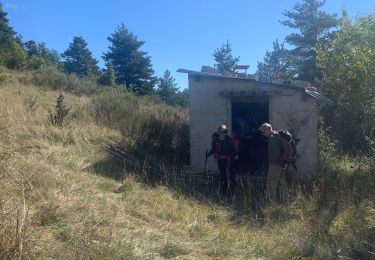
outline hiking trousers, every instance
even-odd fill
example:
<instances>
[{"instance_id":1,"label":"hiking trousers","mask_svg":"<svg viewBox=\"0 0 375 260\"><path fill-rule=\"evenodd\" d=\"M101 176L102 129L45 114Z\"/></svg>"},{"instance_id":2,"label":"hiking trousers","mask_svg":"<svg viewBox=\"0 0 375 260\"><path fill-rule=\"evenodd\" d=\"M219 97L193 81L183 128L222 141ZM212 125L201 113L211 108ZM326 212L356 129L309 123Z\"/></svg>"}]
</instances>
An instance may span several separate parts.
<instances>
[{"instance_id":1,"label":"hiking trousers","mask_svg":"<svg viewBox=\"0 0 375 260\"><path fill-rule=\"evenodd\" d=\"M283 174L283 167L280 166L275 164L269 164L268 166L267 183L266 181L267 189L267 193L270 200L274 202L278 202L278 198L280 202L284 202L287 198L287 186L285 178L285 174Z\"/></svg>"},{"instance_id":2,"label":"hiking trousers","mask_svg":"<svg viewBox=\"0 0 375 260\"><path fill-rule=\"evenodd\" d=\"M228 188L231 189L231 188L235 183L233 164L231 160L217 158L217 162L220 175L220 187L221 191L223 194L227 193Z\"/></svg>"}]
</instances>

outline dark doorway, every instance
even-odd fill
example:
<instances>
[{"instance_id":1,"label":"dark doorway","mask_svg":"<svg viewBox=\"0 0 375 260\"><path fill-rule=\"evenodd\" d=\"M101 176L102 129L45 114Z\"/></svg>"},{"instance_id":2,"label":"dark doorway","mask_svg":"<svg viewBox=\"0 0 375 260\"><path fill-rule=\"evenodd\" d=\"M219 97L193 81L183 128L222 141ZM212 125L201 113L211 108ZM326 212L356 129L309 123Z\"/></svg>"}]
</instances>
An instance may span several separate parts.
<instances>
[{"instance_id":1,"label":"dark doorway","mask_svg":"<svg viewBox=\"0 0 375 260\"><path fill-rule=\"evenodd\" d=\"M258 129L261 124L265 122L269 122L269 98L266 96L255 96L257 97L236 98L232 100L232 136L236 147L238 151L239 158L236 167L237 174L242 175L248 175L255 176L264 175L266 167L267 157L267 142Z\"/></svg>"}]
</instances>

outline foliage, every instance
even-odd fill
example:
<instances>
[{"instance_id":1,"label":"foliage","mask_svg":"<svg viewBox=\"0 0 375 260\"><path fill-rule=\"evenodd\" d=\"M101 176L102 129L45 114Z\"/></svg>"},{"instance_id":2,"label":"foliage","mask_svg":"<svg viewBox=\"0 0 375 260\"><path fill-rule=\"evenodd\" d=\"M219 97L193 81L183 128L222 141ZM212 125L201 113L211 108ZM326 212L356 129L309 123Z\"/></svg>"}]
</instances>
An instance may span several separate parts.
<instances>
[{"instance_id":1,"label":"foliage","mask_svg":"<svg viewBox=\"0 0 375 260\"><path fill-rule=\"evenodd\" d=\"M295 66L294 57L289 50L285 49L284 43L279 44L277 39L273 44L273 49L271 52L267 51L264 58L262 62L258 62L258 68L257 70L258 80L264 82L272 82L273 79L290 79L294 77L296 73L295 70Z\"/></svg>"},{"instance_id":2,"label":"foliage","mask_svg":"<svg viewBox=\"0 0 375 260\"><path fill-rule=\"evenodd\" d=\"M7 13L3 11L1 2L0 5L0 65L4 65L11 69L17 69L22 67L25 59L25 54L22 48L19 43L19 39L16 34L12 27L9 26L9 21L7 18Z\"/></svg>"},{"instance_id":3,"label":"foliage","mask_svg":"<svg viewBox=\"0 0 375 260\"><path fill-rule=\"evenodd\" d=\"M176 94L176 104L182 107L187 108L189 105L189 93L187 88L186 88L181 91L178 91Z\"/></svg>"},{"instance_id":4,"label":"foliage","mask_svg":"<svg viewBox=\"0 0 375 260\"><path fill-rule=\"evenodd\" d=\"M27 56L26 68L34 70L39 69L44 66L49 66L53 65L56 66L60 66L60 55L57 51L52 49L48 49L45 44L46 43L36 43L35 41L31 40L24 43L23 42L23 47L25 52Z\"/></svg>"},{"instance_id":5,"label":"foliage","mask_svg":"<svg viewBox=\"0 0 375 260\"><path fill-rule=\"evenodd\" d=\"M79 76L85 76L96 75L99 73L99 69L97 65L98 61L93 58L91 51L87 47L87 42L81 37L73 37L73 41L70 44L68 48L61 56L65 59L63 63L65 71L70 74L74 73Z\"/></svg>"},{"instance_id":6,"label":"foliage","mask_svg":"<svg viewBox=\"0 0 375 260\"><path fill-rule=\"evenodd\" d=\"M62 94L61 94L57 97L56 101L55 112L50 114L49 117L49 123L56 126L62 127L65 118L68 114L70 109L69 107L68 109L64 103L64 98Z\"/></svg>"},{"instance_id":7,"label":"foliage","mask_svg":"<svg viewBox=\"0 0 375 260\"><path fill-rule=\"evenodd\" d=\"M294 5L294 11L284 11L284 15L288 18L280 23L293 29L297 29L299 32L288 35L285 40L289 44L296 47L292 51L292 53L297 59L296 69L298 69L298 78L307 81L313 82L318 75L319 77L316 67L316 46L318 42L328 42L332 36L332 29L336 27L338 22L335 15L328 14L320 9L324 5L324 1L312 0L303 0L303 2Z\"/></svg>"},{"instance_id":8,"label":"foliage","mask_svg":"<svg viewBox=\"0 0 375 260\"><path fill-rule=\"evenodd\" d=\"M341 29L337 34L333 41L331 46L322 44L318 50L318 65L321 70L323 75L322 90L335 102L335 106L333 110L323 111L325 123L329 127L328 132L331 136L340 141L337 145L341 152L356 154L363 152L367 154L374 154L375 150L375 132L374 128L375 114L375 90L374 86L375 80L375 22L372 16L358 18L354 23L350 22L348 18L344 16Z\"/></svg>"},{"instance_id":9,"label":"foliage","mask_svg":"<svg viewBox=\"0 0 375 260\"><path fill-rule=\"evenodd\" d=\"M108 39L110 43L109 50L102 56L107 63L110 61L112 62L116 78L116 83L120 85L125 85L126 89L130 90L137 94L142 95L152 93L156 79L153 75L154 71L151 64L151 60L149 56L147 56L147 52L141 51L140 49L144 43L143 41L139 41L135 35L127 29L128 28L122 23Z\"/></svg>"},{"instance_id":10,"label":"foliage","mask_svg":"<svg viewBox=\"0 0 375 260\"><path fill-rule=\"evenodd\" d=\"M16 41L12 41L7 47L7 51L4 54L6 62L6 67L10 69L19 69L23 67L24 65L25 59L26 57L24 52L22 48Z\"/></svg>"},{"instance_id":11,"label":"foliage","mask_svg":"<svg viewBox=\"0 0 375 260\"><path fill-rule=\"evenodd\" d=\"M68 75L62 72L57 68L53 66L46 66L32 72L30 76L22 80L26 83L30 83L38 86L39 87L50 88L50 89L67 91L73 93L77 95L91 95L99 92L103 89L96 83L96 80L91 79L87 77L80 78L75 75L76 74Z\"/></svg>"},{"instance_id":12,"label":"foliage","mask_svg":"<svg viewBox=\"0 0 375 260\"><path fill-rule=\"evenodd\" d=\"M107 63L107 69L104 70L99 78L98 83L101 85L108 86L112 87L115 86L116 82L115 83L116 77L112 62L110 61L108 62Z\"/></svg>"},{"instance_id":13,"label":"foliage","mask_svg":"<svg viewBox=\"0 0 375 260\"><path fill-rule=\"evenodd\" d=\"M163 78L162 76L159 80L158 90L157 88L156 93L158 94L162 101L163 101L167 104L171 105L175 105L176 103L177 94L178 88L174 78L171 75L169 69L164 72Z\"/></svg>"},{"instance_id":14,"label":"foliage","mask_svg":"<svg viewBox=\"0 0 375 260\"><path fill-rule=\"evenodd\" d=\"M96 120L100 123L105 124L120 131L123 137L123 145L130 151L143 157L149 155L159 159L168 160L177 164L184 164L188 159L188 120L186 111L167 106L149 97L138 98L131 93L118 90L113 90L96 97L93 100L93 108Z\"/></svg>"},{"instance_id":15,"label":"foliage","mask_svg":"<svg viewBox=\"0 0 375 260\"><path fill-rule=\"evenodd\" d=\"M224 44L219 48L214 51L213 56L216 62L215 67L217 69L222 73L225 71L232 72L234 72L235 67L239 61L241 57L234 57L233 58L231 45L227 39L227 42Z\"/></svg>"}]
</instances>

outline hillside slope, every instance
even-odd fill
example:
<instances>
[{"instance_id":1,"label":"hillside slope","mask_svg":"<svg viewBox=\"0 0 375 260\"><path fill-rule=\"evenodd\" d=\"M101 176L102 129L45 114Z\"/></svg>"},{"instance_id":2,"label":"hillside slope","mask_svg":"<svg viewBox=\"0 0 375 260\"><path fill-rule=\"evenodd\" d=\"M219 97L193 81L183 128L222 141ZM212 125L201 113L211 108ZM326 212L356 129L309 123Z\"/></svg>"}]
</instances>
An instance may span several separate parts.
<instances>
[{"instance_id":1,"label":"hillside slope","mask_svg":"<svg viewBox=\"0 0 375 260\"><path fill-rule=\"evenodd\" d=\"M251 259L263 258L279 259L311 257L324 258L331 256L332 249L323 233L319 239L310 221L310 214L314 211L313 198L308 199L297 192L298 199L287 207L270 206L265 208L263 221L258 221L249 216L236 216L237 212L224 204L204 203L163 185L149 185L141 181L137 175L123 169L121 165L100 148L114 142L121 142L120 132L96 124L90 109L90 98L64 93L64 101L71 109L62 128L48 124L48 116L54 109L59 92L21 83L17 74L7 73L7 80L0 86L0 259L11 259L21 257L35 259ZM107 176L114 176L114 171L126 176L123 183ZM367 202L366 206L373 210L372 202Z\"/></svg>"}]
</instances>

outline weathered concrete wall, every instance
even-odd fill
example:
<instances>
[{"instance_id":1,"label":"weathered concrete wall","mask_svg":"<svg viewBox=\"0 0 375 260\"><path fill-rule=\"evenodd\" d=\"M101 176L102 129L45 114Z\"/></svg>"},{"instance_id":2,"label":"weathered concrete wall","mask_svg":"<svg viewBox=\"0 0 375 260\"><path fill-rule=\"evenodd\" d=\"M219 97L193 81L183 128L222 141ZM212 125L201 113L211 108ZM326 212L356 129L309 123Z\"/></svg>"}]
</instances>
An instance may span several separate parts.
<instances>
[{"instance_id":1,"label":"weathered concrete wall","mask_svg":"<svg viewBox=\"0 0 375 260\"><path fill-rule=\"evenodd\" d=\"M293 133L295 137L301 139L297 146L297 149L300 156L299 160L297 162L298 174L293 174L295 178L299 179L300 177L304 178L308 175L311 176L315 175L318 161L317 123L316 103L313 99L306 96L303 92L295 91L295 95L291 96L276 95L271 97L270 102L270 122L275 129L286 129Z\"/></svg>"},{"instance_id":2,"label":"weathered concrete wall","mask_svg":"<svg viewBox=\"0 0 375 260\"><path fill-rule=\"evenodd\" d=\"M219 124L226 123L231 130L231 99L219 94L227 91L239 92L243 91L248 93L250 91L275 93L270 96L270 106L269 110L270 122L277 130L283 128L290 129L293 125L296 134L301 140L298 147L301 158L298 164L300 172L315 173L317 160L317 136L316 132L317 116L315 112L315 101L310 98L304 96L303 92L290 89L284 90L274 86L254 81L226 78L189 75L190 124L190 149L191 167L194 172L198 172L203 171L206 149L210 149L211 135L216 131ZM216 161L210 156L207 165L208 171L217 171Z\"/></svg>"}]
</instances>

